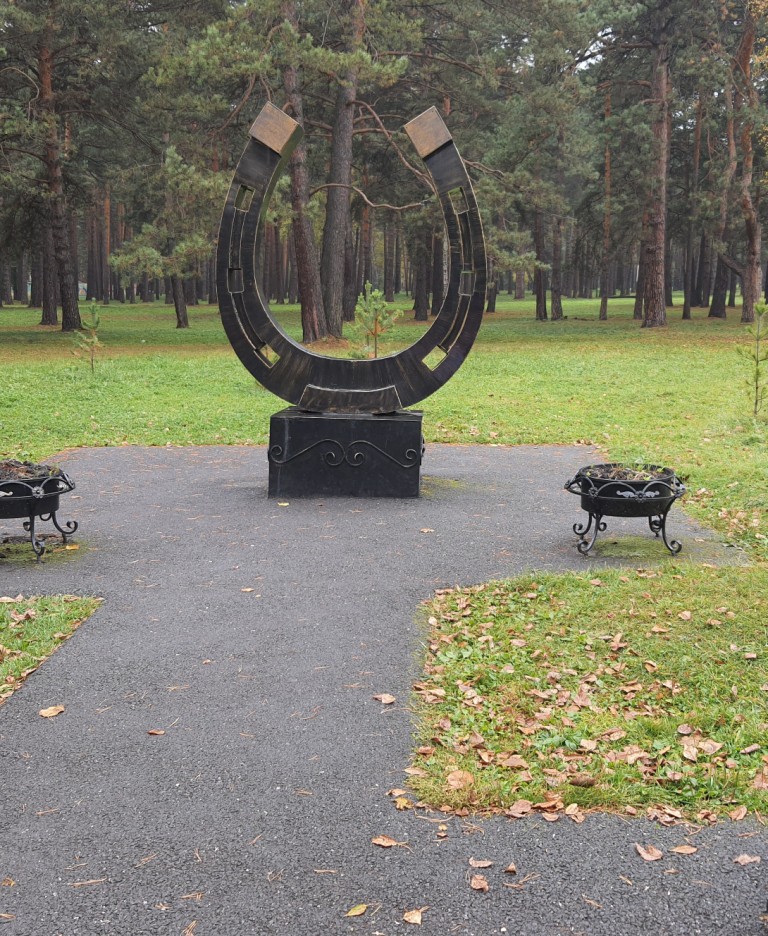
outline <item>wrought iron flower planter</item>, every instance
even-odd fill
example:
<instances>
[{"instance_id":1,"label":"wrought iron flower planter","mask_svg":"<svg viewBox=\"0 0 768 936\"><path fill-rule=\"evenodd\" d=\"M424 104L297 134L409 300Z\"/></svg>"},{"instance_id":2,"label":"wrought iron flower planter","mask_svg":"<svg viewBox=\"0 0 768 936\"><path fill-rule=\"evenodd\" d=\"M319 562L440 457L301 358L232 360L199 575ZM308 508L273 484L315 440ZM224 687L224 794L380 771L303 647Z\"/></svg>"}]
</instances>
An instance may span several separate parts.
<instances>
[{"instance_id":1,"label":"wrought iron flower planter","mask_svg":"<svg viewBox=\"0 0 768 936\"><path fill-rule=\"evenodd\" d=\"M591 549L599 532L605 531L607 524L603 521L604 516L625 517L647 517L650 530L657 536L661 535L665 545L672 554L678 554L683 546L680 542L667 538L666 521L668 513L674 501L685 493L686 488L671 469L653 465L629 467L614 462L584 467L564 485L567 491L580 495L582 508L588 513L588 523L574 523L573 530L580 538L576 548L585 556Z\"/></svg>"},{"instance_id":2,"label":"wrought iron flower planter","mask_svg":"<svg viewBox=\"0 0 768 936\"><path fill-rule=\"evenodd\" d=\"M63 542L67 543L67 537L77 530L79 524L75 521L69 521L61 525L57 517L60 495L74 489L75 483L62 471L54 469L47 474L35 476L25 476L24 468L47 470L47 466L25 466L21 463L5 463L17 469L12 473L16 476L0 480L0 519L24 518L23 528L29 533L32 547L38 561L46 549L45 543L36 535L36 519L45 522L50 521L62 535Z\"/></svg>"}]
</instances>

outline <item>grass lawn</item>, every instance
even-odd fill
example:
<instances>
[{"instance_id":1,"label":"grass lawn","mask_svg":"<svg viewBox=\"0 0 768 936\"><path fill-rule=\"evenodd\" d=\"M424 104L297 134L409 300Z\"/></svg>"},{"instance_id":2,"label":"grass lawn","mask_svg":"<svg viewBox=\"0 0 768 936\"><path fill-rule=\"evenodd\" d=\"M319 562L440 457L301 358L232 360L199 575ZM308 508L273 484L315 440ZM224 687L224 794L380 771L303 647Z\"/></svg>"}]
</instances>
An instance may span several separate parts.
<instances>
[{"instance_id":1,"label":"grass lawn","mask_svg":"<svg viewBox=\"0 0 768 936\"><path fill-rule=\"evenodd\" d=\"M23 683L27 676L52 654L58 645L70 637L76 628L95 611L100 601L94 598L81 598L67 595L51 597L0 597L0 704Z\"/></svg>"},{"instance_id":2,"label":"grass lawn","mask_svg":"<svg viewBox=\"0 0 768 936\"><path fill-rule=\"evenodd\" d=\"M682 322L679 306L668 311L669 327L643 331L631 317L632 299L611 301L608 322L599 322L597 301L566 300L564 322L535 322L531 301L500 300L498 313L486 317L471 356L451 381L423 403L426 440L452 443L597 445L606 460L667 464L686 480L690 492L679 505L744 550L748 565L724 570L665 557L657 569L583 575L529 577L441 594L430 608L424 678L417 690L421 743L413 768L413 783L420 799L451 810L495 809L580 817L585 808L664 808L692 817L768 808L765 626L768 592L768 414L752 418L745 363L736 350L750 341L734 310L724 322L695 309L693 321ZM0 356L6 390L0 416L0 455L38 460L79 445L266 443L269 417L282 403L257 385L235 357L211 306L190 309L191 329L177 331L169 307L112 305L102 310L96 371L72 356L72 337L38 326L39 311L0 308ZM423 328L404 317L384 343L385 353L413 342ZM274 313L293 338L300 333L298 310L288 307Z\"/></svg>"}]
</instances>

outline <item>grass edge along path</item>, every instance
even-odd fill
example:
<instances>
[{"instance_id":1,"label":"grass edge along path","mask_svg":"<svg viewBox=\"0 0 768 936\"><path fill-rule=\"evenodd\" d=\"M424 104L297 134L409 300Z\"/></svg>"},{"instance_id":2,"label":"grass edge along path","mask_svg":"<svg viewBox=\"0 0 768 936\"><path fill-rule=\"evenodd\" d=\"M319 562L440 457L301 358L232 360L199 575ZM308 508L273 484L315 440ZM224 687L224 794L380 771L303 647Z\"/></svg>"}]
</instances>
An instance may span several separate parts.
<instances>
[{"instance_id":1,"label":"grass edge along path","mask_svg":"<svg viewBox=\"0 0 768 936\"><path fill-rule=\"evenodd\" d=\"M428 633L424 679L415 684L418 747L409 773L411 787L421 802L448 813L499 813L518 818L533 811L552 821L564 815L580 822L588 810L623 811L631 815L645 809L654 818L708 822L728 814L735 819L768 810L768 632L768 570L764 567L721 568L672 565L654 570L601 570L598 578L585 574L529 574L513 580L439 591L427 605Z\"/></svg>"},{"instance_id":2,"label":"grass edge along path","mask_svg":"<svg viewBox=\"0 0 768 936\"><path fill-rule=\"evenodd\" d=\"M21 687L26 678L51 656L100 605L101 599L93 597L80 597L69 595L24 597L20 595L14 597L6 596L0 597L0 706L14 692Z\"/></svg>"}]
</instances>

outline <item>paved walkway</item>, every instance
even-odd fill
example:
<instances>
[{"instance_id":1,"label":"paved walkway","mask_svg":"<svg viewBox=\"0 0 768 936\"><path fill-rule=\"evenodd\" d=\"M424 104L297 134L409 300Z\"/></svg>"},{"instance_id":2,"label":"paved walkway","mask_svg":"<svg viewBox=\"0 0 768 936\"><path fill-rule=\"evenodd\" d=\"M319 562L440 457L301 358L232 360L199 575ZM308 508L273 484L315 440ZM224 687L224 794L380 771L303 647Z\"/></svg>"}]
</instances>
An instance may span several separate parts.
<instances>
[{"instance_id":1,"label":"paved walkway","mask_svg":"<svg viewBox=\"0 0 768 936\"><path fill-rule=\"evenodd\" d=\"M410 929L402 913L426 906L420 934L621 935L749 936L764 933L766 834L760 825L723 823L695 834L696 855L645 864L634 850L635 841L668 849L685 841L686 829L591 815L583 825L539 820L446 821L448 837L439 838L435 815L395 810L385 792L403 783L412 740L407 700L422 637L414 618L420 602L438 587L541 569L597 568L599 561L579 556L570 526L581 517L577 499L561 490L565 479L597 457L586 448L433 446L424 460L425 495L414 501L304 500L282 507L266 498L266 451L248 448L123 448L74 451L61 459L78 487L62 501L61 518L80 520L82 549L65 561L21 568L0 563L0 594L91 593L106 598L100 610L0 710L0 932L25 936L315 934L352 933L389 936ZM467 878L470 857L492 860L489 893L471 891ZM688 547L707 538L675 508L670 531ZM370 843L378 833L409 845L384 851ZM762 855L765 863L738 867L732 859L743 852ZM67 708L56 720L40 719L38 710L58 703ZM351 920L343 914L358 902L370 905L366 915ZM399 701L385 709L371 697L382 691ZM502 871L511 861L519 868L514 882ZM643 521L626 521L628 530L641 532Z\"/></svg>"}]
</instances>

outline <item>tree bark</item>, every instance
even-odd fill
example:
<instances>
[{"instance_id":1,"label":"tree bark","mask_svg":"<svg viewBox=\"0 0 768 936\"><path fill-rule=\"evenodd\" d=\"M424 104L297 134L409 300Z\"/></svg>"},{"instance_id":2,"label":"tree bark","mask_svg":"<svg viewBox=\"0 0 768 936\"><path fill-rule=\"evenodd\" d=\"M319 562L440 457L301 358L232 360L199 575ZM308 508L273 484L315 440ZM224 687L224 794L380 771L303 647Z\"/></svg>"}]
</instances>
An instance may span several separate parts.
<instances>
[{"instance_id":1,"label":"tree bark","mask_svg":"<svg viewBox=\"0 0 768 936\"><path fill-rule=\"evenodd\" d=\"M350 190L352 167L352 159L354 104L357 94L358 80L356 67L352 66L342 77L336 100L336 111L331 149L330 180L332 185L327 192L325 225L323 231L322 264L323 300L329 333L336 338L342 337L343 319L344 251L347 228L350 223ZM364 31L364 13L367 0L348 0L352 17L352 33L349 44L349 51L353 52L361 48Z\"/></svg>"},{"instance_id":2,"label":"tree bark","mask_svg":"<svg viewBox=\"0 0 768 936\"><path fill-rule=\"evenodd\" d=\"M721 256L718 256L712 297L708 317L721 318L726 319L726 299L729 280L729 269Z\"/></svg>"},{"instance_id":3,"label":"tree bark","mask_svg":"<svg viewBox=\"0 0 768 936\"><path fill-rule=\"evenodd\" d=\"M744 221L747 241L746 256L742 276L742 308L741 321L746 324L755 320L755 305L760 299L762 284L761 249L762 226L752 192L754 164L753 134L754 128L754 115L759 107L758 94L752 77L752 60L757 31L756 22L751 8L747 3L743 20L742 35L735 61L734 75L738 92L738 99L734 102L739 114L739 136L741 151L740 205Z\"/></svg>"},{"instance_id":4,"label":"tree bark","mask_svg":"<svg viewBox=\"0 0 768 936\"><path fill-rule=\"evenodd\" d=\"M600 297L599 320L604 321L608 319L608 306L609 268L611 256L611 194L612 176L610 136L606 129L606 141L604 153L604 199L603 222L603 238L600 277ZM604 108L604 119L606 128L611 116L611 95L609 90L606 96Z\"/></svg>"},{"instance_id":5,"label":"tree bark","mask_svg":"<svg viewBox=\"0 0 768 936\"><path fill-rule=\"evenodd\" d=\"M47 188L50 196L50 214L62 309L62 331L73 331L81 327L76 283L73 278L69 234L69 214L66 208L53 84L53 55L52 51L53 23L49 18L45 25L41 47L38 51L38 72L40 85L38 103L46 125L44 161Z\"/></svg>"},{"instance_id":6,"label":"tree bark","mask_svg":"<svg viewBox=\"0 0 768 936\"><path fill-rule=\"evenodd\" d=\"M540 321L547 320L547 309L546 280L545 273L541 266L537 265L534 274L534 286L536 302L536 319ZM544 262L544 228L542 211L536 210L534 221L534 243L536 260L542 263Z\"/></svg>"},{"instance_id":7,"label":"tree bark","mask_svg":"<svg viewBox=\"0 0 768 936\"><path fill-rule=\"evenodd\" d=\"M173 301L176 317L176 327L179 329L189 327L188 313L183 281L180 275L174 274L170 278Z\"/></svg>"},{"instance_id":8,"label":"tree bark","mask_svg":"<svg viewBox=\"0 0 768 936\"><path fill-rule=\"evenodd\" d=\"M652 188L648 211L648 238L645 245L645 271L643 315L642 328L666 326L665 285L665 260L669 135L669 42L662 24L655 38L655 50L652 79L651 96L656 112L654 116L652 127L655 152L654 157Z\"/></svg>"},{"instance_id":9,"label":"tree bark","mask_svg":"<svg viewBox=\"0 0 768 936\"><path fill-rule=\"evenodd\" d=\"M41 325L58 325L57 307L60 293L56 265L52 230L50 225L46 225L43 235L42 254L42 312Z\"/></svg>"},{"instance_id":10,"label":"tree bark","mask_svg":"<svg viewBox=\"0 0 768 936\"><path fill-rule=\"evenodd\" d=\"M302 140L294 150L289 162L289 169L291 181L291 203L293 214L292 226L296 273L301 310L303 341L306 345L328 336L328 327L323 302L319 263L312 225L306 211L309 198L309 175L306 163L306 146ZM283 80L289 108L295 120L303 126L303 97L299 90L297 67L292 65L284 70ZM283 15L296 29L297 21L295 0L287 0L283 7Z\"/></svg>"}]
</instances>

